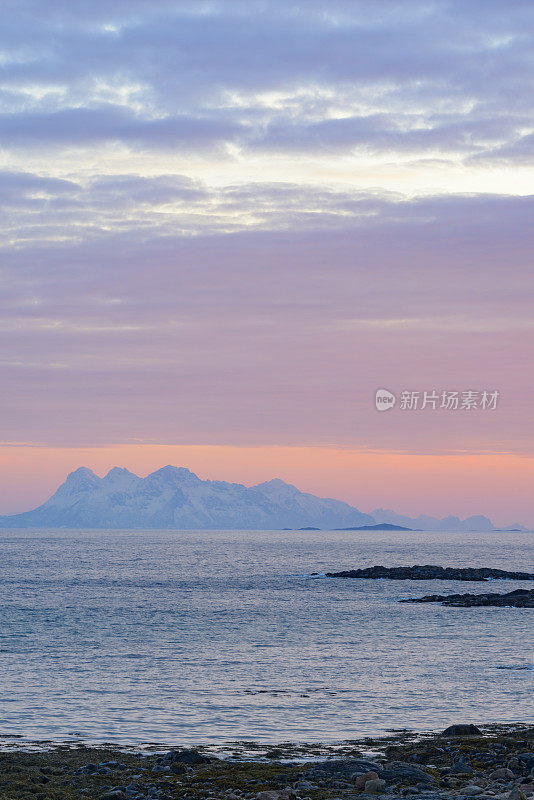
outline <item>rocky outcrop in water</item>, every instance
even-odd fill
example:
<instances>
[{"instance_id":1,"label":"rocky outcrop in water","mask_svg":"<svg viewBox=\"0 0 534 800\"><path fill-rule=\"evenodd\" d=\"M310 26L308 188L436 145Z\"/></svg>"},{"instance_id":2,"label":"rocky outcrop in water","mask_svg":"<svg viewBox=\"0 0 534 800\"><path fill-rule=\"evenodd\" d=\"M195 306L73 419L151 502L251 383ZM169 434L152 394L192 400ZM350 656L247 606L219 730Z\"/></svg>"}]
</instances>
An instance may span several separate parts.
<instances>
[{"instance_id":1,"label":"rocky outcrop in water","mask_svg":"<svg viewBox=\"0 0 534 800\"><path fill-rule=\"evenodd\" d=\"M423 603L434 603L438 602L445 606L458 607L492 606L501 607L534 608L534 590L519 589L508 593L501 594L497 593L473 594L430 595L419 598L402 600L398 602Z\"/></svg>"},{"instance_id":2,"label":"rocky outcrop in water","mask_svg":"<svg viewBox=\"0 0 534 800\"><path fill-rule=\"evenodd\" d=\"M433 580L486 581L490 579L525 580L534 580L534 573L496 569L483 567L469 568L444 567L432 565L415 565L410 567L406 566L396 567L375 566L361 569L355 569L337 572L325 573L329 577L375 579L382 578L400 580Z\"/></svg>"}]
</instances>

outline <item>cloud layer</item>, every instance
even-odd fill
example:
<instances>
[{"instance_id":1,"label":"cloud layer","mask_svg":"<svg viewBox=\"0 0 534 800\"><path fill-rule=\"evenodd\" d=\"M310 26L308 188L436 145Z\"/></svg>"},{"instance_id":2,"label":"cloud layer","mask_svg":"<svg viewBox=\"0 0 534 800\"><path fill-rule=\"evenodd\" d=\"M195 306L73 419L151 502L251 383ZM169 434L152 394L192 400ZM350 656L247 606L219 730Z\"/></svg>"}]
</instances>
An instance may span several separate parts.
<instances>
[{"instance_id":1,"label":"cloud layer","mask_svg":"<svg viewBox=\"0 0 534 800\"><path fill-rule=\"evenodd\" d=\"M276 0L236 2L77 3L75 8L65 0L46 7L37 1L7 4L4 20L1 65L3 114L0 120L3 146L8 148L85 146L117 141L133 149L195 150L210 147L235 147L243 154L257 152L316 153L440 154L448 158L531 162L533 125L530 81L533 65L534 10L531 3L515 0L505 6L488 0L383 2L377 5L369 2L299 3Z\"/></svg>"},{"instance_id":2,"label":"cloud layer","mask_svg":"<svg viewBox=\"0 0 534 800\"><path fill-rule=\"evenodd\" d=\"M401 452L533 452L531 404L533 197L530 193L534 134L532 93L534 9L531 2L483 0L350 2L210 1L117 0L48 4L21 0L5 4L0 56L0 253L3 284L2 439L70 446L140 441L178 444L303 445L389 449ZM500 389L504 402L496 415L376 415L371 398L379 386L401 389Z\"/></svg>"}]
</instances>

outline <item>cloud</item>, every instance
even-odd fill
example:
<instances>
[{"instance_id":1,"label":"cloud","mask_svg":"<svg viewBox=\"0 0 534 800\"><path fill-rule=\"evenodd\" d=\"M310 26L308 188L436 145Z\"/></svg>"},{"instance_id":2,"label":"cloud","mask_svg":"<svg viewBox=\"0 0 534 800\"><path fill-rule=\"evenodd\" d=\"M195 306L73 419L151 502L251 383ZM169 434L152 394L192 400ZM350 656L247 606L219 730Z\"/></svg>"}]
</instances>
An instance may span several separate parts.
<instances>
[{"instance_id":1,"label":"cloud","mask_svg":"<svg viewBox=\"0 0 534 800\"><path fill-rule=\"evenodd\" d=\"M533 197L507 196L501 180L517 195L529 187L518 168L531 160L534 7L531 2L486 0L318 1L242 0L179 2L123 0L42 3L37 0L6 1L0 60L2 172L0 178L3 296L1 334L10 339L3 351L2 440L55 442L160 441L320 444L365 446L455 448L533 449L530 402ZM497 425L489 418L408 421L401 429L391 417L378 421L370 400L377 385L399 388L485 388L488 381L507 396ZM496 192L474 191L479 169ZM408 174L424 176L425 193L413 189ZM465 195L452 182L460 172Z\"/></svg>"},{"instance_id":2,"label":"cloud","mask_svg":"<svg viewBox=\"0 0 534 800\"><path fill-rule=\"evenodd\" d=\"M0 206L13 209L25 206L30 207L35 207L42 204L43 199L53 197L60 197L70 194L80 188L77 184L71 181L32 174L12 172L3 170L0 174Z\"/></svg>"},{"instance_id":3,"label":"cloud","mask_svg":"<svg viewBox=\"0 0 534 800\"><path fill-rule=\"evenodd\" d=\"M119 141L136 148L218 148L222 143L239 145L243 152L275 148L289 152L321 149L326 153L361 146L375 152L451 152L462 158L479 155L524 159L528 153L510 148L531 122L532 100L528 86L533 67L532 35L534 15L533 5L515 0L504 8L499 2L411 0L405 3L336 2L326 9L321 2L252 1L216 3L121 2L72 5L61 1L45 11L38 2L18 3L6 26L1 71L7 109L0 120L3 139L8 147L42 146L64 148L74 144Z\"/></svg>"},{"instance_id":4,"label":"cloud","mask_svg":"<svg viewBox=\"0 0 534 800\"><path fill-rule=\"evenodd\" d=\"M463 196L407 199L394 194L329 191L293 185L254 184L211 191L201 184L168 176L146 179L97 177L85 187L73 185L68 195L60 182L55 200L51 194L42 200L44 211L35 211L33 199L20 213L22 222L8 224L24 233L16 248L3 245L2 260L10 292L4 304L4 325L12 324L25 336L41 326L56 338L75 330L95 331L157 328L161 331L204 326L208 320L237 325L287 324L299 318L317 329L337 328L347 322L389 326L390 321L436 319L436 330L443 330L448 319L452 328L486 327L517 328L530 319L530 298L533 197ZM38 178L19 176L20 184L39 185ZM193 218L197 221L193 237L190 232Z\"/></svg>"},{"instance_id":5,"label":"cloud","mask_svg":"<svg viewBox=\"0 0 534 800\"><path fill-rule=\"evenodd\" d=\"M0 117L0 144L15 146L48 143L74 145L104 141L114 141L131 142L146 146L171 148L180 146L201 148L207 144L212 145L235 138L239 129L239 125L226 122L184 116L151 120L141 119L120 108L109 106L95 109L71 109L49 113L22 113L10 115L6 114Z\"/></svg>"}]
</instances>

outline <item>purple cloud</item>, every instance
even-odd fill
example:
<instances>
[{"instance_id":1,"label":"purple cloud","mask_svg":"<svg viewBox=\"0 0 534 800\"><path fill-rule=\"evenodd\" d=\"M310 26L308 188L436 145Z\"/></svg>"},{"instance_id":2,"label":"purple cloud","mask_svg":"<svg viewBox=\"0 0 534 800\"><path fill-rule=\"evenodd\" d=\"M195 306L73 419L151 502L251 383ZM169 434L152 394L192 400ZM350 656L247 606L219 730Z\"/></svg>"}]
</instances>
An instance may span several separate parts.
<instances>
[{"instance_id":1,"label":"purple cloud","mask_svg":"<svg viewBox=\"0 0 534 800\"><path fill-rule=\"evenodd\" d=\"M514 449L521 451L532 449L528 367L532 345L531 270L533 198L453 197L405 201L382 197L331 196L332 219L318 227L308 220L303 224L299 209L313 201L313 191L289 186L270 230L181 236L168 229L152 236L133 227L114 233L86 234L85 241L28 245L2 255L10 292L4 298L1 329L10 342L3 356L3 439L43 441L57 444L139 440L197 443L327 443L338 446L382 446L402 450ZM385 383L392 388L500 388L506 403L497 423L494 418L406 418L402 426L377 418L370 402L374 388ZM231 193L232 208L269 205L283 196L278 187L246 187Z\"/></svg>"},{"instance_id":2,"label":"purple cloud","mask_svg":"<svg viewBox=\"0 0 534 800\"><path fill-rule=\"evenodd\" d=\"M475 164L524 165L532 158L533 3L479 0L316 2L176 2L124 0L44 4L36 0L8 1L4 9L0 135L6 167L0 175L3 355L2 439L82 444L113 441L328 444L399 449L533 451L529 383L532 348L532 197L462 193L447 186L423 197L401 196L387 176L400 162L456 164L468 181ZM499 388L507 399L498 419L431 416L396 428L395 416L378 420L370 399L379 385L401 388ZM377 189L352 188L341 157L354 152ZM276 181L270 170L280 155L301 176ZM367 154L381 158L381 173ZM439 188L443 171L430 176Z\"/></svg>"},{"instance_id":3,"label":"purple cloud","mask_svg":"<svg viewBox=\"0 0 534 800\"><path fill-rule=\"evenodd\" d=\"M71 4L61 1L45 11L37 1L15 4L12 15L6 12L2 73L7 108L0 122L4 142L13 147L39 143L64 147L71 143L121 141L142 148L218 146L221 142L237 143L243 148L330 149L360 146L386 152L438 149L467 157L477 155L524 159L531 154L521 144L522 131L532 122L532 102L528 76L533 74L533 5L516 0L506 5L475 0L430 3L420 0L403 3L338 2L330 5L327 14L320 3L270 2L208 4L156 2L87 4L73 12ZM285 110L260 98L274 91L286 96ZM115 96L123 92L120 106Z\"/></svg>"}]
</instances>

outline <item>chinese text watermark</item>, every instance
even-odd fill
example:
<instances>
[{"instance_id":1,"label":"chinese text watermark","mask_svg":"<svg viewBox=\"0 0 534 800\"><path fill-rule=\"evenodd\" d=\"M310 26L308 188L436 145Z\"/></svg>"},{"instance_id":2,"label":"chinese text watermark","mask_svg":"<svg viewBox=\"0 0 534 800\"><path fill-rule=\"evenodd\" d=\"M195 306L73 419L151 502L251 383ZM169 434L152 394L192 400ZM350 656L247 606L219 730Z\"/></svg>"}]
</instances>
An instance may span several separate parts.
<instances>
[{"instance_id":1,"label":"chinese text watermark","mask_svg":"<svg viewBox=\"0 0 534 800\"><path fill-rule=\"evenodd\" d=\"M448 411L471 411L475 410L490 411L497 409L500 394L499 390L438 390L418 391L404 390L400 392L399 398L387 389L378 389L375 394L375 405L378 411L385 411L393 408L398 403L399 410L407 411L424 410L433 410L442 409Z\"/></svg>"}]
</instances>

